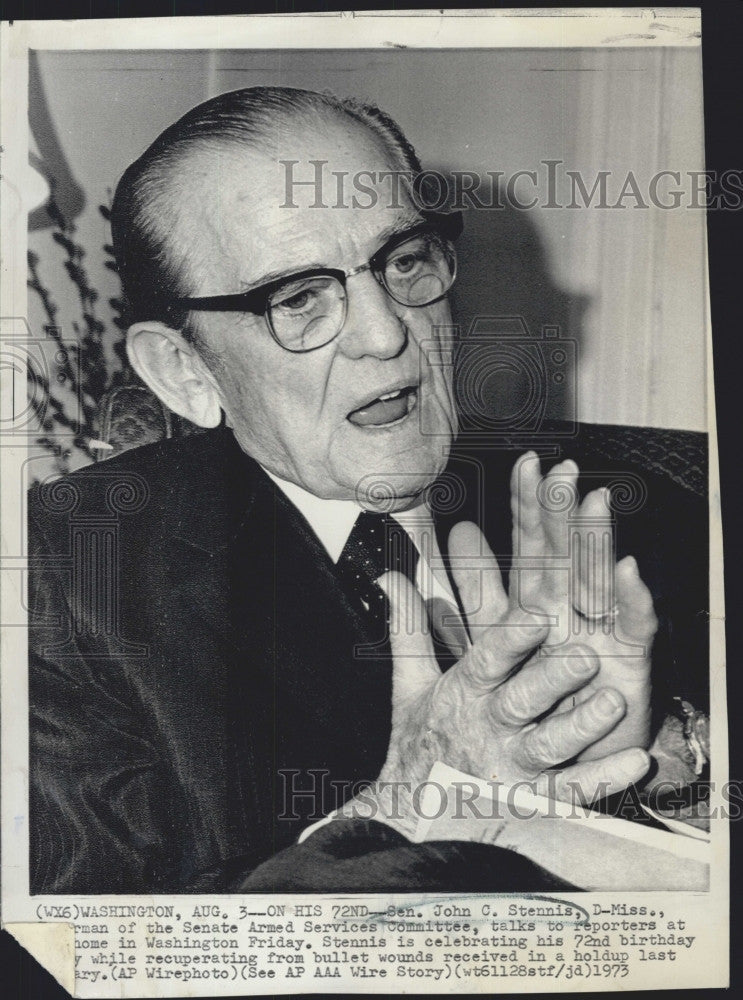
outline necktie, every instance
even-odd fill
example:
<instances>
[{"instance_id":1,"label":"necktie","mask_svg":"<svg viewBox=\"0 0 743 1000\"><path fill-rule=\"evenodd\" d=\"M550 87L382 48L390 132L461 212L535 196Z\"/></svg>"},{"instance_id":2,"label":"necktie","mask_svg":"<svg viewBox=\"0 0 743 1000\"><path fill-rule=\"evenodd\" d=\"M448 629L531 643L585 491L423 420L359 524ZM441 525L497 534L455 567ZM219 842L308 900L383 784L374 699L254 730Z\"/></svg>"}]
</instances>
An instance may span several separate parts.
<instances>
[{"instance_id":1,"label":"necktie","mask_svg":"<svg viewBox=\"0 0 743 1000\"><path fill-rule=\"evenodd\" d=\"M393 570L404 574L416 586L416 575L420 553L406 530L388 514L363 512L357 520L338 562L338 567L365 610L376 641L373 645L378 647L387 640L388 598L375 581L386 571ZM423 628L430 631L436 656L441 668L446 670L463 655L467 648L466 632L455 607L440 598L433 598L426 602L428 621L421 623ZM446 625L447 621L460 623Z\"/></svg>"},{"instance_id":2,"label":"necktie","mask_svg":"<svg viewBox=\"0 0 743 1000\"><path fill-rule=\"evenodd\" d=\"M374 581L385 572L391 570L403 573L415 584L419 553L405 529L389 515L365 511L360 514L341 554L338 564L339 569L366 608L374 613L383 613L386 620L386 596Z\"/></svg>"}]
</instances>

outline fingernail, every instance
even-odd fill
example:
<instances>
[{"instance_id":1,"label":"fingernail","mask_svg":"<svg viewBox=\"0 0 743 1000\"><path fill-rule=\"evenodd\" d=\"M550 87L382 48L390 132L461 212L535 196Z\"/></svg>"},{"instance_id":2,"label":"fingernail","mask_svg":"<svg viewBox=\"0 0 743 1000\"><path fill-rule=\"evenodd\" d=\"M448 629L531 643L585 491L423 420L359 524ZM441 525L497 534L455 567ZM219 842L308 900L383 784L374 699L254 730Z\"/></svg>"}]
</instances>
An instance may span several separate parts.
<instances>
[{"instance_id":1,"label":"fingernail","mask_svg":"<svg viewBox=\"0 0 743 1000\"><path fill-rule=\"evenodd\" d=\"M568 657L568 670L575 676L584 676L594 672L596 665L596 658L587 652L578 648L574 648L567 651L565 655Z\"/></svg>"},{"instance_id":2,"label":"fingernail","mask_svg":"<svg viewBox=\"0 0 743 1000\"><path fill-rule=\"evenodd\" d=\"M531 625L519 623L507 628L504 635L505 640L513 650L526 649L533 649L541 644L547 636L549 631L549 626Z\"/></svg>"},{"instance_id":3,"label":"fingernail","mask_svg":"<svg viewBox=\"0 0 743 1000\"><path fill-rule=\"evenodd\" d=\"M605 690L599 694L596 703L597 710L600 715L607 718L616 714L622 707L622 702L618 694L610 690Z\"/></svg>"},{"instance_id":4,"label":"fingernail","mask_svg":"<svg viewBox=\"0 0 743 1000\"><path fill-rule=\"evenodd\" d=\"M622 769L628 781L634 782L639 781L642 776L647 772L650 765L650 758L646 751L639 748L635 748L626 751L622 765Z\"/></svg>"}]
</instances>

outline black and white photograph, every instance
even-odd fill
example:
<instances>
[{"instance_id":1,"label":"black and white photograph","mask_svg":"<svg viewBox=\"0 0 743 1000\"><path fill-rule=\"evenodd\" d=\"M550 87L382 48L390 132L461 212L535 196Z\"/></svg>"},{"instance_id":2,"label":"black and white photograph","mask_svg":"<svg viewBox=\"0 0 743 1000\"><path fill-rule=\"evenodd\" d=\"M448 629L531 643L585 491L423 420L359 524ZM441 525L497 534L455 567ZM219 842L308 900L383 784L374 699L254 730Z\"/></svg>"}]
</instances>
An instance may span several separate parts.
<instances>
[{"instance_id":1,"label":"black and white photograph","mask_svg":"<svg viewBox=\"0 0 743 1000\"><path fill-rule=\"evenodd\" d=\"M740 812L740 791L728 780L720 516L706 243L706 213L743 204L743 173L706 171L699 10L647 10L378 14L3 24L2 523L3 553L3 923L76 997L233 996L244 993L525 991L602 989L726 985L727 825Z\"/></svg>"}]
</instances>

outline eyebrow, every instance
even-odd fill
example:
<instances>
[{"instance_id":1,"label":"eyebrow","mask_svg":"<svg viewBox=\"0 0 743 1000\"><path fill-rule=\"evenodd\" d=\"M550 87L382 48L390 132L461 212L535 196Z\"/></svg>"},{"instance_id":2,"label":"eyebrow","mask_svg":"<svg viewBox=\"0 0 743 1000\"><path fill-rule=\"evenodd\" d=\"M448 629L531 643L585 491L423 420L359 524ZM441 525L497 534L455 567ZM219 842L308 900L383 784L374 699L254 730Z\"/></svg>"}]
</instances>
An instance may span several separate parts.
<instances>
[{"instance_id":1,"label":"eyebrow","mask_svg":"<svg viewBox=\"0 0 743 1000\"><path fill-rule=\"evenodd\" d=\"M318 271L326 268L333 269L325 262L316 261L299 266L295 266L265 273L240 290L239 294L246 294L265 285L274 283L310 271ZM393 238L425 222L421 215L410 213L384 229L377 235L378 245L377 253Z\"/></svg>"}]
</instances>

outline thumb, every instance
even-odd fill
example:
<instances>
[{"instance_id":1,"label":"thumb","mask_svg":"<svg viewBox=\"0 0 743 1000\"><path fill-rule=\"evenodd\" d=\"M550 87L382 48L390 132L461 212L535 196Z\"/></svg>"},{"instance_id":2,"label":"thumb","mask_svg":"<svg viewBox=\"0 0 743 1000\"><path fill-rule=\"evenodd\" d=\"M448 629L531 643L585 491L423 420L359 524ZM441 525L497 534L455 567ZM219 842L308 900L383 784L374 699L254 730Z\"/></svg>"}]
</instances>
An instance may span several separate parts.
<instances>
[{"instance_id":1,"label":"thumb","mask_svg":"<svg viewBox=\"0 0 743 1000\"><path fill-rule=\"evenodd\" d=\"M504 621L486 630L473 645L462 662L465 674L471 683L486 690L500 685L520 662L526 659L548 637L549 629L547 625L539 622L534 615L519 608L513 608Z\"/></svg>"},{"instance_id":2,"label":"thumb","mask_svg":"<svg viewBox=\"0 0 743 1000\"><path fill-rule=\"evenodd\" d=\"M419 592L403 573L388 572L376 581L388 597L390 608L390 641L393 660L393 703L413 698L424 693L441 675L435 656L428 625L428 618L424 602Z\"/></svg>"}]
</instances>

